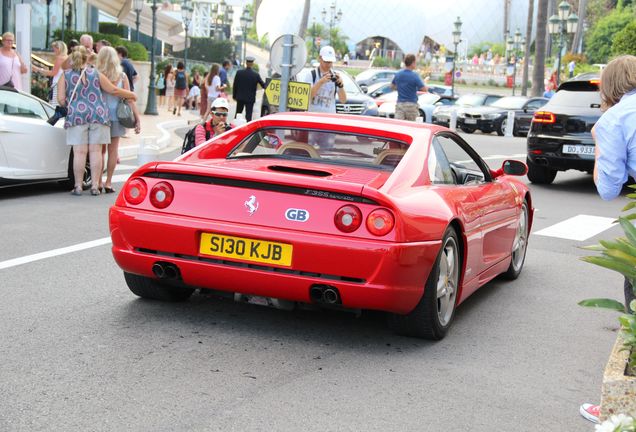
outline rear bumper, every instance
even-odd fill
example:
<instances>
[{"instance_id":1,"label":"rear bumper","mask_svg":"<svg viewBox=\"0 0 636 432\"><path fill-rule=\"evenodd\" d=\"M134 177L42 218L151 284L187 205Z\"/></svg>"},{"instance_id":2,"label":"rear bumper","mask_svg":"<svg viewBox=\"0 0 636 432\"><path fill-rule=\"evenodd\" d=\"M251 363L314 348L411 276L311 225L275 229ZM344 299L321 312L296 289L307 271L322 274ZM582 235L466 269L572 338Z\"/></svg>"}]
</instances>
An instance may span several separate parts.
<instances>
[{"instance_id":1,"label":"rear bumper","mask_svg":"<svg viewBox=\"0 0 636 432\"><path fill-rule=\"evenodd\" d=\"M153 213L136 209L113 207L110 212L110 222L113 255L117 263L124 271L153 278L152 265L157 261L172 262L178 266L184 283L190 286L311 303L309 291L312 284L329 284L339 289L343 307L378 310L406 314L415 307L421 298L426 280L437 256L441 242L394 243L260 227L239 225L223 222ZM200 236L204 232L208 232L282 242L293 245L292 267L269 266L207 256L199 253Z\"/></svg>"},{"instance_id":2,"label":"rear bumper","mask_svg":"<svg viewBox=\"0 0 636 432\"><path fill-rule=\"evenodd\" d=\"M563 154L562 150L564 144L577 145L594 145L588 140L583 140L561 139L558 137L549 137L533 135L529 135L527 140L528 158L533 163L561 171L565 171L571 169L588 172L592 171L594 167L594 155Z\"/></svg>"}]
</instances>

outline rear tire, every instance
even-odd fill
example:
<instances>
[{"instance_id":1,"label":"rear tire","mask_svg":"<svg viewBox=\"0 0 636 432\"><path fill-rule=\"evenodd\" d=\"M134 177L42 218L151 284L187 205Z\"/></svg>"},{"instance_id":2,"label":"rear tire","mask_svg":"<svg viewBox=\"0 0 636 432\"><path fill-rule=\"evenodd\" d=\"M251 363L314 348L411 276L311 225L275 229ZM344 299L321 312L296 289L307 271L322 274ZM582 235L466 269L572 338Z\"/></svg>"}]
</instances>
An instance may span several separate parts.
<instances>
[{"instance_id":1,"label":"rear tire","mask_svg":"<svg viewBox=\"0 0 636 432\"><path fill-rule=\"evenodd\" d=\"M73 166L74 155L72 148L69 153L68 172L67 170L68 179L60 183L64 186L64 188L72 189L75 185L75 180ZM92 180L89 160L87 159L84 171L84 175L82 181L82 189L86 190L90 189L92 184Z\"/></svg>"},{"instance_id":2,"label":"rear tire","mask_svg":"<svg viewBox=\"0 0 636 432\"><path fill-rule=\"evenodd\" d=\"M446 334L452 323L454 317L461 270L460 248L458 238L454 229L450 227L445 232L439 254L426 282L423 295L415 309L406 315L390 314L388 318L389 327L398 334L434 340L441 340Z\"/></svg>"},{"instance_id":3,"label":"rear tire","mask_svg":"<svg viewBox=\"0 0 636 432\"><path fill-rule=\"evenodd\" d=\"M539 184L551 184L554 180L557 174L557 170L547 167L536 164L527 159L526 163L528 167L527 177L532 183Z\"/></svg>"},{"instance_id":4,"label":"rear tire","mask_svg":"<svg viewBox=\"0 0 636 432\"><path fill-rule=\"evenodd\" d=\"M497 135L502 136L504 136L507 125L507 118L503 118L499 125L500 126L496 128Z\"/></svg>"},{"instance_id":5,"label":"rear tire","mask_svg":"<svg viewBox=\"0 0 636 432\"><path fill-rule=\"evenodd\" d=\"M179 302L187 300L193 293L195 289L166 284L154 279L130 273L124 272L124 276L127 284L131 292L142 298L151 299L169 302Z\"/></svg>"},{"instance_id":6,"label":"rear tire","mask_svg":"<svg viewBox=\"0 0 636 432\"><path fill-rule=\"evenodd\" d=\"M503 278L511 280L517 279L521 272L524 264L527 248L529 233L529 214L527 202L524 200L519 218L519 222L511 250L511 262L506 272L502 274Z\"/></svg>"}]
</instances>

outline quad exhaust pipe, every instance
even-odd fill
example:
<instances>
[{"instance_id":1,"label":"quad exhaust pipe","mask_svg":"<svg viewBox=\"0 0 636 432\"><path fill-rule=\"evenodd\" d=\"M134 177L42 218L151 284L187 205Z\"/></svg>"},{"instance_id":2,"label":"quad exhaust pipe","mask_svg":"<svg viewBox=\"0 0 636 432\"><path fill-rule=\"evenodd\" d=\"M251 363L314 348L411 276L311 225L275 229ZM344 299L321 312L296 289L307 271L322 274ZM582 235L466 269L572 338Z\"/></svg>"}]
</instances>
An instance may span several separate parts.
<instances>
[{"instance_id":1,"label":"quad exhaust pipe","mask_svg":"<svg viewBox=\"0 0 636 432\"><path fill-rule=\"evenodd\" d=\"M166 280L181 280L180 270L174 263L164 262L158 261L153 264L152 269L153 274L159 279Z\"/></svg>"},{"instance_id":2,"label":"quad exhaust pipe","mask_svg":"<svg viewBox=\"0 0 636 432\"><path fill-rule=\"evenodd\" d=\"M330 285L315 284L310 287L310 297L313 302L321 304L331 305L342 304L341 298L339 292L337 288Z\"/></svg>"}]
</instances>

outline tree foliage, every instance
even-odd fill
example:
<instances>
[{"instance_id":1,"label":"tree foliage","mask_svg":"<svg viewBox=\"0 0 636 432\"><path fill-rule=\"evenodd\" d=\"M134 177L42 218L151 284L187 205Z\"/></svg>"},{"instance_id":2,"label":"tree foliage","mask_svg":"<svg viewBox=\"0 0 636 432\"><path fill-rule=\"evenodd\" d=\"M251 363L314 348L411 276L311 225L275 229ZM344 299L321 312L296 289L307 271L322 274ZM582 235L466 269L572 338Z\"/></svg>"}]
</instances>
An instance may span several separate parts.
<instances>
[{"instance_id":1,"label":"tree foliage","mask_svg":"<svg viewBox=\"0 0 636 432\"><path fill-rule=\"evenodd\" d=\"M630 8L626 8L620 9L616 8L598 21L588 34L586 41L586 53L589 60L593 63L606 63L611 55L614 36L634 21L634 11Z\"/></svg>"},{"instance_id":2,"label":"tree foliage","mask_svg":"<svg viewBox=\"0 0 636 432\"><path fill-rule=\"evenodd\" d=\"M615 35L612 46L612 55L620 55L627 54L636 55L636 19L629 24L622 30Z\"/></svg>"}]
</instances>

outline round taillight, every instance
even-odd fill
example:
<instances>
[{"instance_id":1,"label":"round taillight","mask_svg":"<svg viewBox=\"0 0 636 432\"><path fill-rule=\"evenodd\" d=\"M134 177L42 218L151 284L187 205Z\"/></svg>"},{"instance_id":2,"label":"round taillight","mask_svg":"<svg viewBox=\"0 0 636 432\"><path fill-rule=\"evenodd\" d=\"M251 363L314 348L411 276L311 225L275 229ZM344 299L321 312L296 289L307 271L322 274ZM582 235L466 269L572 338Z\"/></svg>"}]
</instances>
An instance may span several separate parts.
<instances>
[{"instance_id":1,"label":"round taillight","mask_svg":"<svg viewBox=\"0 0 636 432\"><path fill-rule=\"evenodd\" d=\"M163 209L170 205L173 200L174 196L174 191L172 187L169 183L165 182L159 182L152 187L150 194L150 200L151 204L157 208Z\"/></svg>"},{"instance_id":2,"label":"round taillight","mask_svg":"<svg viewBox=\"0 0 636 432\"><path fill-rule=\"evenodd\" d=\"M368 231L374 235L379 236L383 236L389 233L393 228L395 224L394 216L389 210L380 208L372 211L367 217L366 222L366 226Z\"/></svg>"},{"instance_id":3,"label":"round taillight","mask_svg":"<svg viewBox=\"0 0 636 432\"><path fill-rule=\"evenodd\" d=\"M335 214L334 219L335 224L338 229L343 232L348 233L355 231L361 225L362 219L362 214L360 210L355 206L351 205L345 205L339 209Z\"/></svg>"},{"instance_id":4,"label":"round taillight","mask_svg":"<svg viewBox=\"0 0 636 432\"><path fill-rule=\"evenodd\" d=\"M141 203L145 198L147 194L147 186L144 180L140 178L134 178L127 183L124 192L124 198L128 203L136 205Z\"/></svg>"}]
</instances>

